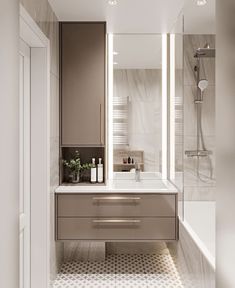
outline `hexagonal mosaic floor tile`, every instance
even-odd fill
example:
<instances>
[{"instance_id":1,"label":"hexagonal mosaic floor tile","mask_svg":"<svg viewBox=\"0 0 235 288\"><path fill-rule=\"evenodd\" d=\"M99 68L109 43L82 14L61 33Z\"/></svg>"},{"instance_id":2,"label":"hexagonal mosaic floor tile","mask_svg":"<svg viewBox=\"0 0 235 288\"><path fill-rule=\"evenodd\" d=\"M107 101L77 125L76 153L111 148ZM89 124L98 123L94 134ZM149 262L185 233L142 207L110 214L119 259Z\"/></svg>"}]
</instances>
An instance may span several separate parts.
<instances>
[{"instance_id":1,"label":"hexagonal mosaic floor tile","mask_svg":"<svg viewBox=\"0 0 235 288\"><path fill-rule=\"evenodd\" d=\"M101 262L71 262L63 264L61 271L58 275L54 283L53 288L183 288L180 277L170 254L148 255L145 254L141 255L134 255L122 254L120 255L108 255L105 261Z\"/></svg>"}]
</instances>

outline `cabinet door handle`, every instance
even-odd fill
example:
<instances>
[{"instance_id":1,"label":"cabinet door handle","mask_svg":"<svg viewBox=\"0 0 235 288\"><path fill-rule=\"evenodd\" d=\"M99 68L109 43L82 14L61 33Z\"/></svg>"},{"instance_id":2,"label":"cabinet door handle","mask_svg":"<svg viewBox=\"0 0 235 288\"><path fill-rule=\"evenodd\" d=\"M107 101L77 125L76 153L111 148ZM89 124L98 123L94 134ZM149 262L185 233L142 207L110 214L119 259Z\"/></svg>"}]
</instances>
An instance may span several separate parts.
<instances>
[{"instance_id":1,"label":"cabinet door handle","mask_svg":"<svg viewBox=\"0 0 235 288\"><path fill-rule=\"evenodd\" d=\"M100 102L100 144L103 145L103 144L102 141L103 143L102 138L102 105Z\"/></svg>"},{"instance_id":2,"label":"cabinet door handle","mask_svg":"<svg viewBox=\"0 0 235 288\"><path fill-rule=\"evenodd\" d=\"M93 200L96 201L126 201L124 200L129 201L137 201L141 200L141 197L131 197L115 196L109 196L105 197L93 197Z\"/></svg>"},{"instance_id":3,"label":"cabinet door handle","mask_svg":"<svg viewBox=\"0 0 235 288\"><path fill-rule=\"evenodd\" d=\"M137 224L141 222L141 220L137 219L97 219L93 220L93 223L100 224Z\"/></svg>"}]
</instances>

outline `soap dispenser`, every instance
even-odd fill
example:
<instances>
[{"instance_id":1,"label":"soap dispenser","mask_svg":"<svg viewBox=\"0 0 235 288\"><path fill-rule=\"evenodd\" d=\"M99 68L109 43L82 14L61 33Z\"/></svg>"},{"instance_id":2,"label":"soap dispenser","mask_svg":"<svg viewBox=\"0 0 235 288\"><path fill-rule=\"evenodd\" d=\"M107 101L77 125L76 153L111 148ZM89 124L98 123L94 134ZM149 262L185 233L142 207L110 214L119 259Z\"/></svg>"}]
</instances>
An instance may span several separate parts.
<instances>
[{"instance_id":1,"label":"soap dispenser","mask_svg":"<svg viewBox=\"0 0 235 288\"><path fill-rule=\"evenodd\" d=\"M96 169L95 158L92 158L91 171L91 183L96 183Z\"/></svg>"},{"instance_id":2,"label":"soap dispenser","mask_svg":"<svg viewBox=\"0 0 235 288\"><path fill-rule=\"evenodd\" d=\"M99 168L97 169L98 175L98 183L102 183L103 181L103 169L102 158L99 158L99 162L97 166Z\"/></svg>"}]
</instances>

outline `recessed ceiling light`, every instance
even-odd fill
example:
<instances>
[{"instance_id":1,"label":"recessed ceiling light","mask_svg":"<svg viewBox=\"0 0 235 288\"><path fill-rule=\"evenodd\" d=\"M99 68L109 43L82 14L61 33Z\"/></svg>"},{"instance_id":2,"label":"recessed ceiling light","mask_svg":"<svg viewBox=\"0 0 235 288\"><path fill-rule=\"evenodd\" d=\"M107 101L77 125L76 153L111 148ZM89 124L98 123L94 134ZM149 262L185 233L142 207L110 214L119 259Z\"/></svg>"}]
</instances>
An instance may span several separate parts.
<instances>
[{"instance_id":1,"label":"recessed ceiling light","mask_svg":"<svg viewBox=\"0 0 235 288\"><path fill-rule=\"evenodd\" d=\"M199 6L203 6L207 4L207 0L197 0L197 5Z\"/></svg>"},{"instance_id":2,"label":"recessed ceiling light","mask_svg":"<svg viewBox=\"0 0 235 288\"><path fill-rule=\"evenodd\" d=\"M113 55L118 55L119 53L115 51L114 50Z\"/></svg>"},{"instance_id":3,"label":"recessed ceiling light","mask_svg":"<svg viewBox=\"0 0 235 288\"><path fill-rule=\"evenodd\" d=\"M118 5L117 4L117 0L109 0L108 3L112 6Z\"/></svg>"},{"instance_id":4,"label":"recessed ceiling light","mask_svg":"<svg viewBox=\"0 0 235 288\"><path fill-rule=\"evenodd\" d=\"M113 65L118 65L118 62L113 62Z\"/></svg>"}]
</instances>

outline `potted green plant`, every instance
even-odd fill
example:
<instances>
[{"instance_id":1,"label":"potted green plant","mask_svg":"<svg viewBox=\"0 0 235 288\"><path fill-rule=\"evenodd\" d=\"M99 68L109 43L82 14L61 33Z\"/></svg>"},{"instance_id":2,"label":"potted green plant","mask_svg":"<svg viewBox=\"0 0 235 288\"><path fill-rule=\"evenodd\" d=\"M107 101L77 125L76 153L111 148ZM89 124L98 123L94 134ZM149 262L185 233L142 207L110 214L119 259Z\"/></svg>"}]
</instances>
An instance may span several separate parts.
<instances>
[{"instance_id":1,"label":"potted green plant","mask_svg":"<svg viewBox=\"0 0 235 288\"><path fill-rule=\"evenodd\" d=\"M71 172L72 179L72 183L78 183L80 180L80 173L81 171L89 169L91 167L89 163L81 164L81 162L80 155L78 151L75 151L75 155L74 158L70 159L69 161L65 160L63 160L63 163L65 167L69 168L69 169Z\"/></svg>"}]
</instances>

